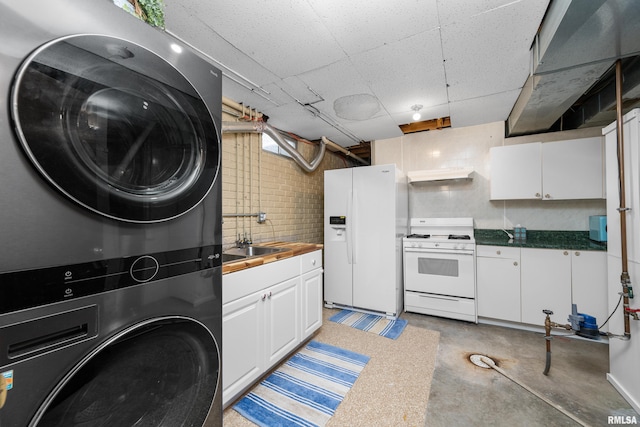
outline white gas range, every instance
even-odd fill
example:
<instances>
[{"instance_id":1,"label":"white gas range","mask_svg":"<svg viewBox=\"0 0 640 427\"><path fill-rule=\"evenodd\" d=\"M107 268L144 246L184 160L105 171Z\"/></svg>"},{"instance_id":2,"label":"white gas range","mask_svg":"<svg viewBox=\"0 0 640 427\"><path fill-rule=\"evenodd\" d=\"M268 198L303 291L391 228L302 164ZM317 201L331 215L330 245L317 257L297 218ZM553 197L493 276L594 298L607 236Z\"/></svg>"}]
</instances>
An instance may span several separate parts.
<instances>
[{"instance_id":1,"label":"white gas range","mask_svg":"<svg viewBox=\"0 0 640 427\"><path fill-rule=\"evenodd\" d=\"M410 224L410 234L403 239L403 252L405 299L405 311L414 312L469 321L477 323L475 265L475 246L473 218L412 218Z\"/></svg>"}]
</instances>

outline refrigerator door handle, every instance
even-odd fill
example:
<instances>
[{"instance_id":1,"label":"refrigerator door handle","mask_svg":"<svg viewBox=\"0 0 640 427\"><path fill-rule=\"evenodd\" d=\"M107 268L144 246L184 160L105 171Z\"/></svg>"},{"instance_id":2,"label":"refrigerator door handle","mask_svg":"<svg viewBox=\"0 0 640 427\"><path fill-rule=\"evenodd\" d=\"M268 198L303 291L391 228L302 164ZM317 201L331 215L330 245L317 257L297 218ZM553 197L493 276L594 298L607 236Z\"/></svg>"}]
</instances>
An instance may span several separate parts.
<instances>
[{"instance_id":1,"label":"refrigerator door handle","mask_svg":"<svg viewBox=\"0 0 640 427\"><path fill-rule=\"evenodd\" d=\"M347 258L348 264L353 264L352 244L353 228L353 193L354 192L350 191L348 196L347 205L346 231L346 242Z\"/></svg>"},{"instance_id":2,"label":"refrigerator door handle","mask_svg":"<svg viewBox=\"0 0 640 427\"><path fill-rule=\"evenodd\" d=\"M358 217L358 196L357 191L353 191L353 195L352 200L353 200L352 213L352 232L351 236L352 254L352 263L355 264L357 263L357 248L358 226L358 222L356 218Z\"/></svg>"}]
</instances>

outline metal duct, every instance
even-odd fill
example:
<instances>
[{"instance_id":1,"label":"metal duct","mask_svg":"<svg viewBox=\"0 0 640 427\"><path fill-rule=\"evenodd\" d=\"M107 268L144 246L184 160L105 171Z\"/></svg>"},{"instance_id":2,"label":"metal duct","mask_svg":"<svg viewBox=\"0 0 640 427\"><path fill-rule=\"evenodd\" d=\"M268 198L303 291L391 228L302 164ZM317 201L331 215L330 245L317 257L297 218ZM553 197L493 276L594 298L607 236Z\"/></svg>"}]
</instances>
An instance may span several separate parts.
<instances>
[{"instance_id":1,"label":"metal duct","mask_svg":"<svg viewBox=\"0 0 640 427\"><path fill-rule=\"evenodd\" d=\"M547 131L576 101L599 81L602 75L610 69L617 59L633 56L640 52L640 19L640 2L633 0L593 0L588 2L577 0L552 0L549 8L531 49L531 72L507 121L507 136L513 136Z\"/></svg>"},{"instance_id":2,"label":"metal duct","mask_svg":"<svg viewBox=\"0 0 640 427\"><path fill-rule=\"evenodd\" d=\"M222 133L265 133L271 137L280 147L288 153L301 168L307 172L312 172L316 170L320 164L325 154L326 146L324 141L320 141L320 146L315 158L309 163L299 152L286 142L278 130L264 122L250 121L252 122L222 122Z\"/></svg>"}]
</instances>

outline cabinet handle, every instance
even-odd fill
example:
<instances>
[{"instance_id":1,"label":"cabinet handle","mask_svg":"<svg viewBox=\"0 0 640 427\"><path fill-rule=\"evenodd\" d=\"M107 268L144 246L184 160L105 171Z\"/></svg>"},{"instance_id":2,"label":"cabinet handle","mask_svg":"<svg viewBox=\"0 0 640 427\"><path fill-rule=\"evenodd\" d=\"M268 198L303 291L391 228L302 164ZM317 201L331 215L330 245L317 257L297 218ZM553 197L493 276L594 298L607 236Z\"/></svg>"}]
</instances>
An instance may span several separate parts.
<instances>
[{"instance_id":1,"label":"cabinet handle","mask_svg":"<svg viewBox=\"0 0 640 427\"><path fill-rule=\"evenodd\" d=\"M311 264L315 266L316 264L316 260L314 258L311 263L313 263Z\"/></svg>"},{"instance_id":2,"label":"cabinet handle","mask_svg":"<svg viewBox=\"0 0 640 427\"><path fill-rule=\"evenodd\" d=\"M545 194L545 198L549 199L552 197L548 194Z\"/></svg>"},{"instance_id":3,"label":"cabinet handle","mask_svg":"<svg viewBox=\"0 0 640 427\"><path fill-rule=\"evenodd\" d=\"M518 262L516 261L514 261L513 264L514 266L518 266Z\"/></svg>"},{"instance_id":4,"label":"cabinet handle","mask_svg":"<svg viewBox=\"0 0 640 427\"><path fill-rule=\"evenodd\" d=\"M271 290L268 295L269 300L270 299L272 295L272 294Z\"/></svg>"},{"instance_id":5,"label":"cabinet handle","mask_svg":"<svg viewBox=\"0 0 640 427\"><path fill-rule=\"evenodd\" d=\"M563 255L567 256L568 255L568 251L564 251L563 254Z\"/></svg>"},{"instance_id":6,"label":"cabinet handle","mask_svg":"<svg viewBox=\"0 0 640 427\"><path fill-rule=\"evenodd\" d=\"M500 255L501 253L500 249L499 251L498 249L496 252L497 255Z\"/></svg>"},{"instance_id":7,"label":"cabinet handle","mask_svg":"<svg viewBox=\"0 0 640 427\"><path fill-rule=\"evenodd\" d=\"M578 251L576 251L575 254L575 256L580 256L580 252Z\"/></svg>"},{"instance_id":8,"label":"cabinet handle","mask_svg":"<svg viewBox=\"0 0 640 427\"><path fill-rule=\"evenodd\" d=\"M539 193L535 193L535 197L537 198L541 198L541 194Z\"/></svg>"},{"instance_id":9,"label":"cabinet handle","mask_svg":"<svg viewBox=\"0 0 640 427\"><path fill-rule=\"evenodd\" d=\"M263 294L261 298L261 299L263 302L266 298L266 294Z\"/></svg>"}]
</instances>

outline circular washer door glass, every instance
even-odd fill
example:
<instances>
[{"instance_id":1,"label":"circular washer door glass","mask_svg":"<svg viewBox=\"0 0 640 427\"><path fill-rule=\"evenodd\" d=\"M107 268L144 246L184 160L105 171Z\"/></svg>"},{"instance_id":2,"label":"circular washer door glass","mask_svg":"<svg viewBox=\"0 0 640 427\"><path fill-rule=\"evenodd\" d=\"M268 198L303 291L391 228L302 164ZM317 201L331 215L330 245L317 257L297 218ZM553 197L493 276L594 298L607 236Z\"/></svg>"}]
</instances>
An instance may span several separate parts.
<instances>
[{"instance_id":1,"label":"circular washer door glass","mask_svg":"<svg viewBox=\"0 0 640 427\"><path fill-rule=\"evenodd\" d=\"M37 413L44 413L37 421L37 425L56 427L87 426L99 427L136 426L170 427L177 426L202 426L213 404L220 378L220 364L218 346L209 332L202 326L192 321L184 320L175 322L158 321L122 335L112 344L98 352L62 383L50 402Z\"/></svg>"},{"instance_id":2,"label":"circular washer door glass","mask_svg":"<svg viewBox=\"0 0 640 427\"><path fill-rule=\"evenodd\" d=\"M77 203L95 212L111 218L131 222L156 222L171 219L188 212L208 194L217 176L220 160L219 135L211 113L191 83L171 64L143 47L117 38L95 35L81 35L55 40L39 48L27 59L18 72L12 94L12 112L18 138L30 160L51 185Z\"/></svg>"}]
</instances>

